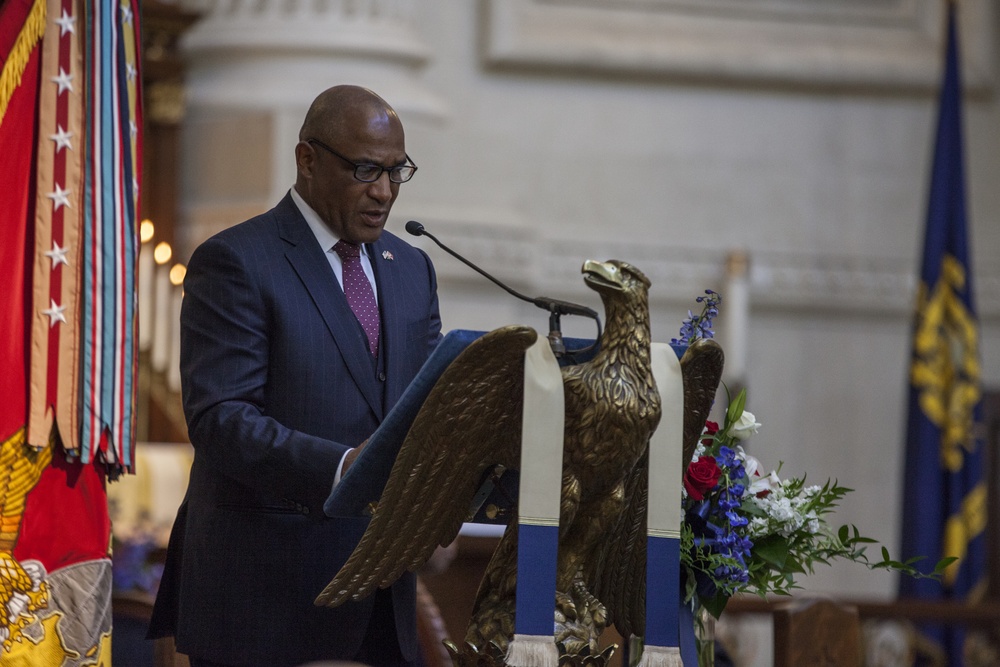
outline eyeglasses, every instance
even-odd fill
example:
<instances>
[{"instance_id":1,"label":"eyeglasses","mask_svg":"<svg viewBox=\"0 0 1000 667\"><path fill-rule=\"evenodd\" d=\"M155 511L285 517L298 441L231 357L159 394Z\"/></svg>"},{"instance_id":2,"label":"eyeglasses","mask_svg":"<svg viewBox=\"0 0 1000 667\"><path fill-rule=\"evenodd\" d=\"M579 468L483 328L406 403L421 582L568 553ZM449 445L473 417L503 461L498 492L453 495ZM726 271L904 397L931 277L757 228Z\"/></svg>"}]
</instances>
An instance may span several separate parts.
<instances>
[{"instance_id":1,"label":"eyeglasses","mask_svg":"<svg viewBox=\"0 0 1000 667\"><path fill-rule=\"evenodd\" d=\"M404 183L410 180L418 168L406 154L407 164L390 167L367 163L356 163L340 154L318 139L306 139L307 143L315 144L354 167L354 176L358 181L369 183L377 181L384 171L388 173L390 181L394 183Z\"/></svg>"}]
</instances>

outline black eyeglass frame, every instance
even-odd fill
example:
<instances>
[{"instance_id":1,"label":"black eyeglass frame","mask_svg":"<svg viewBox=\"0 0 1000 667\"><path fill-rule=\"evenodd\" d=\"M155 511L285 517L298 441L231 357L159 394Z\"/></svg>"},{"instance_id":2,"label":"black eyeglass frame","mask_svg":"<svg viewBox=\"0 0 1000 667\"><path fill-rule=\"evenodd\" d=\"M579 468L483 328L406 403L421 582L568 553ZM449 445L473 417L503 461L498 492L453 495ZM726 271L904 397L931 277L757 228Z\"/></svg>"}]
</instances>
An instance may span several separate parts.
<instances>
[{"instance_id":1,"label":"black eyeglass frame","mask_svg":"<svg viewBox=\"0 0 1000 667\"><path fill-rule=\"evenodd\" d=\"M418 168L408 155L404 153L407 164L390 167L369 163L357 163L345 157L318 139L311 138L304 141L311 144L315 144L354 167L354 178L360 182L369 183L376 182L381 176L383 172L388 172L390 182L399 184L407 182L412 179ZM371 178L362 178L358 173L363 169L378 169L377 173ZM401 179L400 175L404 169L410 169L409 176Z\"/></svg>"}]
</instances>

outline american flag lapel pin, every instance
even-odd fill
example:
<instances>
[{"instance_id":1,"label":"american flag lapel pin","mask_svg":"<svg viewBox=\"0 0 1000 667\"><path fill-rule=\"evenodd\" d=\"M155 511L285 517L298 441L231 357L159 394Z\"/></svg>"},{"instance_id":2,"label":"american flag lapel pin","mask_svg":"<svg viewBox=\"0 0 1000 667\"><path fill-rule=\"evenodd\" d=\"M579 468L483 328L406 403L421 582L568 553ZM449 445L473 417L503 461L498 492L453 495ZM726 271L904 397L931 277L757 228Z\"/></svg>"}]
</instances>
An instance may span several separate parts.
<instances>
[{"instance_id":1,"label":"american flag lapel pin","mask_svg":"<svg viewBox=\"0 0 1000 667\"><path fill-rule=\"evenodd\" d=\"M394 258L393 254L388 250L385 250L382 254L382 256L385 260L392 261Z\"/></svg>"}]
</instances>

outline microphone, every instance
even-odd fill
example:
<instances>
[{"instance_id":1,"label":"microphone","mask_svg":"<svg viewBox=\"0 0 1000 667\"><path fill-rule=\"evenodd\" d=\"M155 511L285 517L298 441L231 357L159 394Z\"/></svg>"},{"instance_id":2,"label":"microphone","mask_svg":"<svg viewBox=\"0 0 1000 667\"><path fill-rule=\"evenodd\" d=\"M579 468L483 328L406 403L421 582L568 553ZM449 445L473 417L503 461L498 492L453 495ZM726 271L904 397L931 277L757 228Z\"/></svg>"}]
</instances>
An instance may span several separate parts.
<instances>
[{"instance_id":1,"label":"microphone","mask_svg":"<svg viewBox=\"0 0 1000 667\"><path fill-rule=\"evenodd\" d=\"M566 351L561 338L559 319L560 315L574 315L586 317L595 320L598 330L597 340L600 340L601 323L598 314L591 308L562 300L546 297L529 297L520 293L503 283L445 245L433 235L418 221L410 220L405 224L405 228L408 233L415 236L427 236L442 249L515 297L535 305L550 313L550 329L549 340L556 356L561 356Z\"/></svg>"},{"instance_id":2,"label":"microphone","mask_svg":"<svg viewBox=\"0 0 1000 667\"><path fill-rule=\"evenodd\" d=\"M594 310L588 307L561 300L548 297L529 297L514 290L446 246L426 230L422 224L415 220L411 220L406 223L405 228L408 233L415 236L426 236L435 242L438 246L515 297L533 304L552 313L563 315L574 315L588 317L596 320L600 317Z\"/></svg>"}]
</instances>

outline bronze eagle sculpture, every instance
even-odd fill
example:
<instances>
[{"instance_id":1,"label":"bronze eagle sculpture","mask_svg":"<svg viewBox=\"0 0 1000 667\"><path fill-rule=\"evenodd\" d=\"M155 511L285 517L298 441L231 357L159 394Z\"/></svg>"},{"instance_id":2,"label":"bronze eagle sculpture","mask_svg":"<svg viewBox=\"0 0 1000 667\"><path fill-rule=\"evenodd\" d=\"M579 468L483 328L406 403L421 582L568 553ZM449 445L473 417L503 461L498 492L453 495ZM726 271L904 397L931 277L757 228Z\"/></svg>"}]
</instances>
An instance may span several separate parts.
<instances>
[{"instance_id":1,"label":"bronze eagle sculpture","mask_svg":"<svg viewBox=\"0 0 1000 667\"><path fill-rule=\"evenodd\" d=\"M602 297L606 322L597 353L589 361L564 367L565 425L554 618L557 638L570 653L597 649L597 636L612 621L623 636L644 633L644 606L647 452L649 440L660 419L660 398L652 376L650 354L649 280L640 270L624 261L584 262L584 282ZM366 532L351 557L317 598L316 604L335 606L349 599L359 600L427 562L436 547L455 540L483 477L498 466L516 470L520 462L524 353L538 337L529 327L511 326L491 331L469 345L444 372L425 401L404 440ZM512 517L482 579L465 644L474 651L493 645L502 652L514 634L518 521ZM700 339L688 347L681 361L684 388L683 467L690 462L721 377L724 353L713 340ZM685 471L677 470L678 485Z\"/></svg>"}]
</instances>

